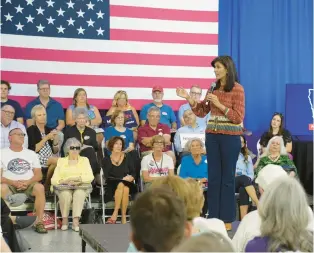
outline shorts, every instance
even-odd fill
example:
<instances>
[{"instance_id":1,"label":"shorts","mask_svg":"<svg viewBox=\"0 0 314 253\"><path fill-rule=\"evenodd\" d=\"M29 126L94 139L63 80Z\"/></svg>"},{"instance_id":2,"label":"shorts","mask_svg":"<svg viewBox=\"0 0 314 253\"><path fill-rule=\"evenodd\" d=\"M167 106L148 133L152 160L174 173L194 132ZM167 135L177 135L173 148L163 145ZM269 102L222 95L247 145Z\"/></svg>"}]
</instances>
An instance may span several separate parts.
<instances>
[{"instance_id":1,"label":"shorts","mask_svg":"<svg viewBox=\"0 0 314 253\"><path fill-rule=\"evenodd\" d=\"M30 184L27 189L19 191L13 186L10 185L8 186L10 190L13 194L19 193L23 193L28 197L33 197L32 193L33 191L34 185L38 183L37 182L33 182L35 183Z\"/></svg>"}]
</instances>

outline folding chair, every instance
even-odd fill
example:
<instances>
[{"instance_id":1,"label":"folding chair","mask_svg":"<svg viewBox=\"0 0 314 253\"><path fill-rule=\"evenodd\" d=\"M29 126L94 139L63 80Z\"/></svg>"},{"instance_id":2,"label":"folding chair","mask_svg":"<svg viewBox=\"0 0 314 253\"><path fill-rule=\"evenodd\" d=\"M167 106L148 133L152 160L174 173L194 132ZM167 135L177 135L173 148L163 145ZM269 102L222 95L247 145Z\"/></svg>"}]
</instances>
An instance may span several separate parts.
<instances>
[{"instance_id":1,"label":"folding chair","mask_svg":"<svg viewBox=\"0 0 314 253\"><path fill-rule=\"evenodd\" d=\"M57 199L57 195L55 191L56 189L57 188L53 187L54 191L54 205L55 209L54 211L55 225L55 229L57 229L57 220L58 218L62 218L61 216L57 216L58 212L58 207L59 201ZM89 193L90 194L86 197L85 202L85 207L86 209L86 204L90 209L92 208L91 199L91 194ZM72 216L68 216L68 218L73 218ZM72 209L73 208L69 209L72 210Z\"/></svg>"},{"instance_id":2,"label":"folding chair","mask_svg":"<svg viewBox=\"0 0 314 253\"><path fill-rule=\"evenodd\" d=\"M110 218L112 216L106 214L106 209L109 210L113 210L115 205L115 204L114 200L110 201L106 203L105 203L104 199L105 193L104 187L105 187L104 175L103 170L101 167L100 172L101 183L100 190L102 210L102 220L105 225L106 221L106 218ZM129 198L129 203L127 208L130 208L132 204L131 198L130 200ZM121 215L116 216L119 218L121 218ZM126 215L127 218L129 218L129 215Z\"/></svg>"}]
</instances>

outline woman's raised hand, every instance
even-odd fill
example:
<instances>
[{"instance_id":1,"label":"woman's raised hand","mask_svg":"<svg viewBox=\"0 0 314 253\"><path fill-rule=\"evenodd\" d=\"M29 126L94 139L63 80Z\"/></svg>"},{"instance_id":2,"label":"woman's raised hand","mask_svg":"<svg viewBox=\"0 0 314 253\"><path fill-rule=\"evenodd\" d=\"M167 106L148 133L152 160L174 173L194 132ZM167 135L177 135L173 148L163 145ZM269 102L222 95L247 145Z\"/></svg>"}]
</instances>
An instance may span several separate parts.
<instances>
[{"instance_id":1,"label":"woman's raised hand","mask_svg":"<svg viewBox=\"0 0 314 253\"><path fill-rule=\"evenodd\" d=\"M182 87L177 87L176 92L177 96L181 97L182 98L187 99L189 96L188 92Z\"/></svg>"}]
</instances>

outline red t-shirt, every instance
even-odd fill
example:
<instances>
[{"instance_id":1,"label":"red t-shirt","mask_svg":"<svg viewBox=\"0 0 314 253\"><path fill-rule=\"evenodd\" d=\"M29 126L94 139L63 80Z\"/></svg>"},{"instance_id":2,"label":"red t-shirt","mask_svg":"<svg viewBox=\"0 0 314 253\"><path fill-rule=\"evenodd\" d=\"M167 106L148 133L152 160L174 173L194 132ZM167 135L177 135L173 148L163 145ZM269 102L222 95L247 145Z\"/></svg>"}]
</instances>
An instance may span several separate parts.
<instances>
[{"instance_id":1,"label":"red t-shirt","mask_svg":"<svg viewBox=\"0 0 314 253\"><path fill-rule=\"evenodd\" d=\"M165 124L159 123L157 126L156 130L152 129L149 125L150 124L145 124L145 125L138 128L138 139L140 147L140 152L150 151L151 149L151 147L147 147L141 143L143 137L152 137L156 135L160 135L169 134L170 136L170 128ZM171 146L169 145L164 148L164 151L167 151L171 150Z\"/></svg>"}]
</instances>

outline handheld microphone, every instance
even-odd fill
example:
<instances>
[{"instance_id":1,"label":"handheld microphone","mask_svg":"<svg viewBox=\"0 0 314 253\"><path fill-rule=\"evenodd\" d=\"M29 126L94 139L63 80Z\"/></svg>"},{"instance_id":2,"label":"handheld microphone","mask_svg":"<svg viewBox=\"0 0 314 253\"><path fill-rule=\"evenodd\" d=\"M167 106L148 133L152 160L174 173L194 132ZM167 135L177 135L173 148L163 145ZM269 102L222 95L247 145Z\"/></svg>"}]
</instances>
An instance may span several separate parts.
<instances>
[{"instance_id":1,"label":"handheld microphone","mask_svg":"<svg viewBox=\"0 0 314 253\"><path fill-rule=\"evenodd\" d=\"M211 85L209 92L209 93L213 93L214 90L216 86L216 84L214 81ZM209 101L205 101L207 102L204 104L208 105Z\"/></svg>"}]
</instances>

